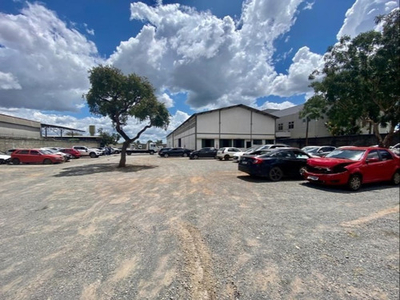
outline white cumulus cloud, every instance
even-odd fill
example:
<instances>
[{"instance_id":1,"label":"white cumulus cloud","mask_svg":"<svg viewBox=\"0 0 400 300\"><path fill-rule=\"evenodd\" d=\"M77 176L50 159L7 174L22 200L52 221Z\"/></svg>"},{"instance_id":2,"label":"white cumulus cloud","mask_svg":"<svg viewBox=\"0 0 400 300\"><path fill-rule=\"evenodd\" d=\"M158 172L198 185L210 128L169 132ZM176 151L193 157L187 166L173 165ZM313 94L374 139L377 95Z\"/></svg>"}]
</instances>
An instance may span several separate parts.
<instances>
[{"instance_id":1,"label":"white cumulus cloud","mask_svg":"<svg viewBox=\"0 0 400 300\"><path fill-rule=\"evenodd\" d=\"M18 16L0 13L0 70L1 74L7 74L6 78L2 75L0 79L0 90L1 106L6 107L21 107L48 110L68 111L77 110L77 106L82 103L82 95L89 87L87 70L98 63L96 46L76 30L72 28L68 28L66 24L59 19L56 14L39 4L32 4L28 3ZM8 81L8 85L4 83Z\"/></svg>"},{"instance_id":2,"label":"white cumulus cloud","mask_svg":"<svg viewBox=\"0 0 400 300\"><path fill-rule=\"evenodd\" d=\"M108 61L128 74L134 72L147 77L158 90L168 89L173 92L187 92L188 96L187 102L193 109L198 110L240 103L252 105L258 97L267 95L269 85L277 75L271 62L274 51L273 43L276 38L288 31L295 21L296 13L301 0L255 0L244 2L242 14L240 20L234 20L228 16L220 19L208 12L199 12L191 8L177 4L160 5L153 7L140 2L131 3L131 19L147 22L139 34L121 43Z\"/></svg>"},{"instance_id":3,"label":"white cumulus cloud","mask_svg":"<svg viewBox=\"0 0 400 300\"><path fill-rule=\"evenodd\" d=\"M375 21L375 17L379 15L383 15L388 13L394 9L398 7L398 1L390 0L356 0L352 7L346 12L346 17L342 26L337 35L338 41L342 36L347 35L353 38L359 34L373 29L376 27Z\"/></svg>"},{"instance_id":4,"label":"white cumulus cloud","mask_svg":"<svg viewBox=\"0 0 400 300\"><path fill-rule=\"evenodd\" d=\"M308 78L311 73L315 70L323 65L323 59L322 55L316 54L310 51L309 47L302 47L296 53L292 60L293 62L290 67L287 74L280 74L273 80L271 94L283 97L290 97L288 96L303 94L312 89L307 87L310 83Z\"/></svg>"}]
</instances>

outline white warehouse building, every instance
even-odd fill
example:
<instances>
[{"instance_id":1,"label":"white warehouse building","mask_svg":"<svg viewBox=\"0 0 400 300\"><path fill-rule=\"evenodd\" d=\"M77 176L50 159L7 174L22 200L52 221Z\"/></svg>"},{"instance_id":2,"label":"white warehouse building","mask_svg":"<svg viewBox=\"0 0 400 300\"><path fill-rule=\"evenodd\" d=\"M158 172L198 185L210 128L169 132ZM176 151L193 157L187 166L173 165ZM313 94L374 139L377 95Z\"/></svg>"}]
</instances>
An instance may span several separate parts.
<instances>
[{"instance_id":1,"label":"white warehouse building","mask_svg":"<svg viewBox=\"0 0 400 300\"><path fill-rule=\"evenodd\" d=\"M275 122L277 117L271 114L250 107L242 104L237 105L194 114L167 136L167 147L182 147L194 150L200 149L204 147L213 147L217 148L224 147L228 147L247 148L256 145L275 142Z\"/></svg>"}]
</instances>

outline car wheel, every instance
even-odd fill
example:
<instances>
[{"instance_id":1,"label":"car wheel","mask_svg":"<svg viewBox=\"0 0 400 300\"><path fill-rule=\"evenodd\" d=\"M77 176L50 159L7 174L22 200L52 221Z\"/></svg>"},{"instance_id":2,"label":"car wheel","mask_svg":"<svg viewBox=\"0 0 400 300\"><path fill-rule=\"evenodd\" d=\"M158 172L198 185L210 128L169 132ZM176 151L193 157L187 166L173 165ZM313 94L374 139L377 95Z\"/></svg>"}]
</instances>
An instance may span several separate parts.
<instances>
[{"instance_id":1,"label":"car wheel","mask_svg":"<svg viewBox=\"0 0 400 300\"><path fill-rule=\"evenodd\" d=\"M198 159L200 157L198 155L194 155L193 157L194 159Z\"/></svg>"},{"instance_id":2,"label":"car wheel","mask_svg":"<svg viewBox=\"0 0 400 300\"><path fill-rule=\"evenodd\" d=\"M163 155L166 159L169 155L167 154L163 154Z\"/></svg>"},{"instance_id":3,"label":"car wheel","mask_svg":"<svg viewBox=\"0 0 400 300\"><path fill-rule=\"evenodd\" d=\"M224 158L224 160L228 161L230 158L230 156L229 155L225 155Z\"/></svg>"},{"instance_id":4,"label":"car wheel","mask_svg":"<svg viewBox=\"0 0 400 300\"><path fill-rule=\"evenodd\" d=\"M356 174L352 175L350 177L347 185L349 189L353 191L357 191L361 186L362 182L362 179L360 175Z\"/></svg>"},{"instance_id":5,"label":"car wheel","mask_svg":"<svg viewBox=\"0 0 400 300\"><path fill-rule=\"evenodd\" d=\"M282 170L278 167L273 167L269 172L269 176L270 180L274 181L278 181L282 179L283 175L283 174Z\"/></svg>"},{"instance_id":6,"label":"car wheel","mask_svg":"<svg viewBox=\"0 0 400 300\"><path fill-rule=\"evenodd\" d=\"M14 165L19 165L20 164L20 160L18 158L14 158L13 157L12 162Z\"/></svg>"},{"instance_id":7,"label":"car wheel","mask_svg":"<svg viewBox=\"0 0 400 300\"><path fill-rule=\"evenodd\" d=\"M186 157L189 155L187 153L182 153L184 154L181 156Z\"/></svg>"},{"instance_id":8,"label":"car wheel","mask_svg":"<svg viewBox=\"0 0 400 300\"><path fill-rule=\"evenodd\" d=\"M43 162L43 164L52 164L52 161L49 159L45 159Z\"/></svg>"},{"instance_id":9,"label":"car wheel","mask_svg":"<svg viewBox=\"0 0 400 300\"><path fill-rule=\"evenodd\" d=\"M98 156L93 152L91 152L89 156L92 158L96 158Z\"/></svg>"},{"instance_id":10,"label":"car wheel","mask_svg":"<svg viewBox=\"0 0 400 300\"><path fill-rule=\"evenodd\" d=\"M395 172L392 178L392 183L395 185L399 185L400 183L400 172L399 170Z\"/></svg>"}]
</instances>

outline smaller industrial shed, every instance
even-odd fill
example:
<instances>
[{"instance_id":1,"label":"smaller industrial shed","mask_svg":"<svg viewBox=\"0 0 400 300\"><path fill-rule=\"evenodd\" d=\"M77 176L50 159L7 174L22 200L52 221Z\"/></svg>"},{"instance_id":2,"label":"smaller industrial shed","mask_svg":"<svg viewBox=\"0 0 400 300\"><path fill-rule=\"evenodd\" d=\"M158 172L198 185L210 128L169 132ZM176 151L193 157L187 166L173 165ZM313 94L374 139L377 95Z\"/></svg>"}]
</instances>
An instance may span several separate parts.
<instances>
[{"instance_id":1,"label":"smaller industrial shed","mask_svg":"<svg viewBox=\"0 0 400 300\"><path fill-rule=\"evenodd\" d=\"M0 114L0 137L15 138L32 138L37 139L41 138L41 123L35 121L29 120L7 115Z\"/></svg>"},{"instance_id":2,"label":"smaller industrial shed","mask_svg":"<svg viewBox=\"0 0 400 300\"><path fill-rule=\"evenodd\" d=\"M167 147L183 147L196 150L205 147L230 147L245 148L266 143L273 143L275 140L275 121L277 117L268 113L258 110L242 104L236 105L194 114L167 136Z\"/></svg>"}]
</instances>

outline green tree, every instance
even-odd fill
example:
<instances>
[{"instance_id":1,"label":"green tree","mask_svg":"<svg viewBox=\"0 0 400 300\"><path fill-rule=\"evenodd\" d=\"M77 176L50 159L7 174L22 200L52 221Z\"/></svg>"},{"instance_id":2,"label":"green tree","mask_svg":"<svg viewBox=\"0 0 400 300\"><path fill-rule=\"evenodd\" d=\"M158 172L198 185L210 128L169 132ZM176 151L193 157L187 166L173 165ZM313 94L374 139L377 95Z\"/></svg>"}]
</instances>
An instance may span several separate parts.
<instances>
[{"instance_id":1,"label":"green tree","mask_svg":"<svg viewBox=\"0 0 400 300\"><path fill-rule=\"evenodd\" d=\"M90 90L85 96L91 113L98 115L107 116L110 118L115 129L124 140L121 152L121 158L119 163L119 167L126 167L126 150L131 143L138 139L145 130L152 127L157 127L166 129L169 123L169 113L164 104L159 102L154 95L154 88L146 78L133 74L125 75L117 68L110 66L104 66L100 65L89 70L89 78L91 86ZM143 124L143 128L133 137L129 137L126 131L127 122L130 117L134 118Z\"/></svg>"},{"instance_id":2,"label":"green tree","mask_svg":"<svg viewBox=\"0 0 400 300\"><path fill-rule=\"evenodd\" d=\"M325 62L323 69L315 71L309 78L314 80L316 75L323 75L322 81L315 81L311 84L316 95L325 101L324 109L329 120L328 125L332 133L341 134L355 134L360 132L361 126L370 125L380 145L386 147L390 145L393 137L395 128L400 120L400 39L399 30L400 26L399 15L399 9L385 16L381 16L376 19L377 24L382 23L383 32L371 31L362 33L353 39L347 36L341 38L338 44L330 48L324 58ZM388 128L388 134L382 139L378 129L380 125Z\"/></svg>"},{"instance_id":3,"label":"green tree","mask_svg":"<svg viewBox=\"0 0 400 300\"><path fill-rule=\"evenodd\" d=\"M109 133L104 131L103 128L99 128L101 129L98 129L98 133L101 138L100 143L104 146L113 145L117 144L120 138L120 136L118 133L114 133L110 134Z\"/></svg>"}]
</instances>

